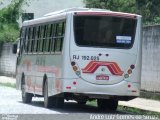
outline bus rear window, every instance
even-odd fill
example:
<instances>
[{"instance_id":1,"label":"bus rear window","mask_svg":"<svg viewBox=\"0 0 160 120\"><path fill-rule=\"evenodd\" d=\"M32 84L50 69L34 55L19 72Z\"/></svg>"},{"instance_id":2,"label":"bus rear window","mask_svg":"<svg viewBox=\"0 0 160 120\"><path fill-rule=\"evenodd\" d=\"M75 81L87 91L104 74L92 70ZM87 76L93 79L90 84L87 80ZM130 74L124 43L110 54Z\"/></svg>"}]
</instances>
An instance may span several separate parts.
<instances>
[{"instance_id":1,"label":"bus rear window","mask_svg":"<svg viewBox=\"0 0 160 120\"><path fill-rule=\"evenodd\" d=\"M135 19L118 17L108 16L76 16L75 14L74 19L74 27L75 41L78 46L91 47L98 47L115 48L128 49L132 47L134 42L136 26L137 20Z\"/></svg>"}]
</instances>

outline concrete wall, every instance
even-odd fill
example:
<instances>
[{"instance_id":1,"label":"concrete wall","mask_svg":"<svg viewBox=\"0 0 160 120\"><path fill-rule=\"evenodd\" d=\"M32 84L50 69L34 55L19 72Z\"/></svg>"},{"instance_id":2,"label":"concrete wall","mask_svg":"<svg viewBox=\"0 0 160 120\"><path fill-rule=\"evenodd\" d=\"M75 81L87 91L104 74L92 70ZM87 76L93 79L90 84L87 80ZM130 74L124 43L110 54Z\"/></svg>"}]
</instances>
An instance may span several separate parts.
<instances>
[{"instance_id":1,"label":"concrete wall","mask_svg":"<svg viewBox=\"0 0 160 120\"><path fill-rule=\"evenodd\" d=\"M144 27L143 32L143 50L142 59L143 57L142 64L142 78L141 87L143 90L152 91L156 91L160 92L160 25L156 25L158 26L148 26Z\"/></svg>"},{"instance_id":2,"label":"concrete wall","mask_svg":"<svg viewBox=\"0 0 160 120\"><path fill-rule=\"evenodd\" d=\"M12 43L8 43L6 44L2 45L4 46L0 46L1 47L0 50L0 74L4 75L11 76L15 75L16 65L16 55L12 54Z\"/></svg>"}]
</instances>

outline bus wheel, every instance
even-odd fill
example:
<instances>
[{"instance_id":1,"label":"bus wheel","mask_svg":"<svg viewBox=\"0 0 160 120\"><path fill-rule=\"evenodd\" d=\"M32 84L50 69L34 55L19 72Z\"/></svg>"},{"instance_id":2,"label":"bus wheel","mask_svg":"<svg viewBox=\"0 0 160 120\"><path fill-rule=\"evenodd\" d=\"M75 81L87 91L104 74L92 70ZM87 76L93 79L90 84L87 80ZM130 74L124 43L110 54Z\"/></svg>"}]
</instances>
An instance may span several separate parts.
<instances>
[{"instance_id":1,"label":"bus wheel","mask_svg":"<svg viewBox=\"0 0 160 120\"><path fill-rule=\"evenodd\" d=\"M118 105L118 100L110 99L99 99L97 100L97 104L99 108L99 109L103 110L107 110L106 109L115 111L117 109Z\"/></svg>"},{"instance_id":2,"label":"bus wheel","mask_svg":"<svg viewBox=\"0 0 160 120\"><path fill-rule=\"evenodd\" d=\"M22 99L23 103L31 103L33 95L31 93L27 93L26 91L26 87L24 77L22 79L22 89L21 87L22 95Z\"/></svg>"},{"instance_id":3,"label":"bus wheel","mask_svg":"<svg viewBox=\"0 0 160 120\"><path fill-rule=\"evenodd\" d=\"M54 100L53 97L49 97L48 94L48 85L47 80L44 85L44 107L47 108L52 108L54 104Z\"/></svg>"},{"instance_id":4,"label":"bus wheel","mask_svg":"<svg viewBox=\"0 0 160 120\"><path fill-rule=\"evenodd\" d=\"M57 108L62 108L64 105L64 98L62 97L54 97L54 103L55 101L54 106Z\"/></svg>"},{"instance_id":5,"label":"bus wheel","mask_svg":"<svg viewBox=\"0 0 160 120\"><path fill-rule=\"evenodd\" d=\"M76 102L80 105L84 105L88 102L86 101L78 101Z\"/></svg>"}]
</instances>

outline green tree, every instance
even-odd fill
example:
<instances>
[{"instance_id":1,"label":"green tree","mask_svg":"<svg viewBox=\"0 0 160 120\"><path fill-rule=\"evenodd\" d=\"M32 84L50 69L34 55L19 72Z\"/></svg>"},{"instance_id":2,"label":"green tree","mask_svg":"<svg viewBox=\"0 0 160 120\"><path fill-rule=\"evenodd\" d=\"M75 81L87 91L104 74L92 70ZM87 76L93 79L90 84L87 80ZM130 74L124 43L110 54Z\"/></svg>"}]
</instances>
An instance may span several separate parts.
<instances>
[{"instance_id":1,"label":"green tree","mask_svg":"<svg viewBox=\"0 0 160 120\"><path fill-rule=\"evenodd\" d=\"M17 22L22 12L22 5L27 1L25 0L12 0L11 3L11 4L4 8L0 10L0 42L7 42L14 41L18 38L19 32L19 26L18 22Z\"/></svg>"},{"instance_id":2,"label":"green tree","mask_svg":"<svg viewBox=\"0 0 160 120\"><path fill-rule=\"evenodd\" d=\"M86 5L86 7L93 8L100 8L107 9L115 11L127 11L131 12L133 11L134 13L135 7L135 0L84 0L84 2Z\"/></svg>"},{"instance_id":3,"label":"green tree","mask_svg":"<svg viewBox=\"0 0 160 120\"><path fill-rule=\"evenodd\" d=\"M134 13L141 14L143 16L144 24L151 24L160 23L160 0L84 0L84 1L86 5L86 7L93 8L100 8L107 9L115 11L119 11L123 12Z\"/></svg>"},{"instance_id":4,"label":"green tree","mask_svg":"<svg viewBox=\"0 0 160 120\"><path fill-rule=\"evenodd\" d=\"M154 24L156 23L160 23L160 1L158 0L136 0L137 13L141 14L142 15L145 22L148 23Z\"/></svg>"}]
</instances>

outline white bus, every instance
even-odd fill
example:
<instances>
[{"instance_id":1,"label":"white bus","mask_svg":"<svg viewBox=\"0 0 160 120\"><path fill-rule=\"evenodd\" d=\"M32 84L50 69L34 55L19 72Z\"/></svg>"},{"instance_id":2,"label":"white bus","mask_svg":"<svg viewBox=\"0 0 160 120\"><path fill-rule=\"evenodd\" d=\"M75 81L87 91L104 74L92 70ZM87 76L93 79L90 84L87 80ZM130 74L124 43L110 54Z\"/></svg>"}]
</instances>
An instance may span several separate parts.
<instances>
[{"instance_id":1,"label":"white bus","mask_svg":"<svg viewBox=\"0 0 160 120\"><path fill-rule=\"evenodd\" d=\"M22 99L24 103L30 103L34 96L44 97L44 105L46 108L53 107L62 107L64 104L64 100L75 100L79 104L84 104L89 100L96 100L99 108L104 110L107 109L116 110L119 100L123 100L127 101L139 96L140 92L141 68L141 58L142 54L141 45L141 17L140 15L96 9L80 8L76 8L72 9L68 9L51 13L46 15L41 18L23 22L20 38L20 46L18 56L16 75L17 83L17 89L21 89L22 93Z\"/></svg>"}]
</instances>

